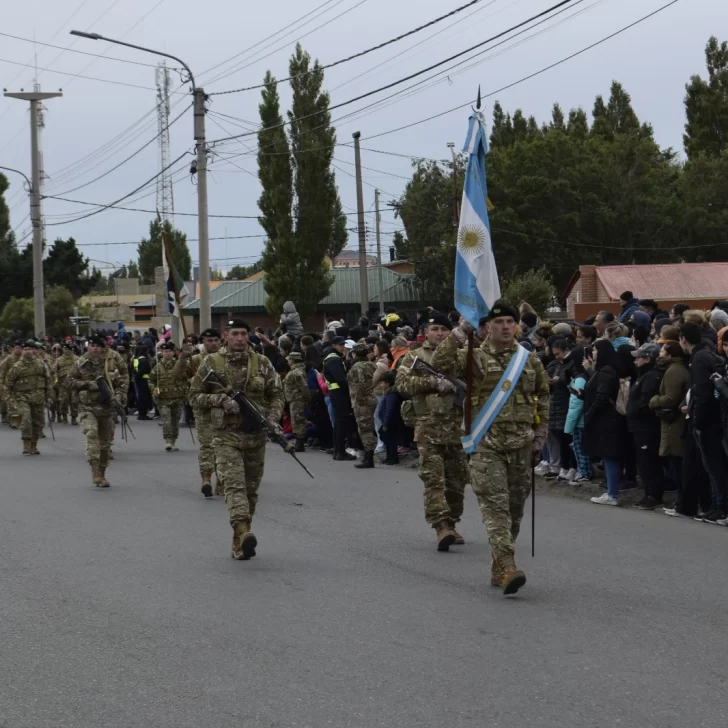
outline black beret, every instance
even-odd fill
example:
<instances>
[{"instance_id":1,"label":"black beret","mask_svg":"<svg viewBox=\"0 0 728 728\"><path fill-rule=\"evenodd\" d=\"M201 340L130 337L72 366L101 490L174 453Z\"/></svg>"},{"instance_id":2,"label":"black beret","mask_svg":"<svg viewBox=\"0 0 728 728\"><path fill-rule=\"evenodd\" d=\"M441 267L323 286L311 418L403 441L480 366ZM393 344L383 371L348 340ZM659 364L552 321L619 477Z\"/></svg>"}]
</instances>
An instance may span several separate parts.
<instances>
[{"instance_id":1,"label":"black beret","mask_svg":"<svg viewBox=\"0 0 728 728\"><path fill-rule=\"evenodd\" d=\"M245 329L249 332L251 329L250 325L242 319L232 319L228 321L228 329Z\"/></svg>"},{"instance_id":2,"label":"black beret","mask_svg":"<svg viewBox=\"0 0 728 728\"><path fill-rule=\"evenodd\" d=\"M342 336L336 336L331 340L332 345L343 345L346 343L346 339Z\"/></svg>"},{"instance_id":3,"label":"black beret","mask_svg":"<svg viewBox=\"0 0 728 728\"><path fill-rule=\"evenodd\" d=\"M172 341L167 341L167 342L161 345L160 348L161 349L167 350L174 351L176 350L176 346L174 342Z\"/></svg>"},{"instance_id":4,"label":"black beret","mask_svg":"<svg viewBox=\"0 0 728 728\"><path fill-rule=\"evenodd\" d=\"M487 320L491 321L497 318L506 317L510 317L517 321L520 319L517 311L508 305L504 305L496 304L487 315Z\"/></svg>"},{"instance_id":5,"label":"black beret","mask_svg":"<svg viewBox=\"0 0 728 728\"><path fill-rule=\"evenodd\" d=\"M199 336L200 340L207 338L221 338L220 332L212 328L208 328L203 331Z\"/></svg>"},{"instance_id":6,"label":"black beret","mask_svg":"<svg viewBox=\"0 0 728 728\"><path fill-rule=\"evenodd\" d=\"M448 316L440 312L435 311L430 313L429 317L426 322L426 325L440 325L452 330L452 322Z\"/></svg>"},{"instance_id":7,"label":"black beret","mask_svg":"<svg viewBox=\"0 0 728 728\"><path fill-rule=\"evenodd\" d=\"M101 336L96 335L89 338L88 341L89 345L95 345L103 347L106 347L106 340Z\"/></svg>"}]
</instances>

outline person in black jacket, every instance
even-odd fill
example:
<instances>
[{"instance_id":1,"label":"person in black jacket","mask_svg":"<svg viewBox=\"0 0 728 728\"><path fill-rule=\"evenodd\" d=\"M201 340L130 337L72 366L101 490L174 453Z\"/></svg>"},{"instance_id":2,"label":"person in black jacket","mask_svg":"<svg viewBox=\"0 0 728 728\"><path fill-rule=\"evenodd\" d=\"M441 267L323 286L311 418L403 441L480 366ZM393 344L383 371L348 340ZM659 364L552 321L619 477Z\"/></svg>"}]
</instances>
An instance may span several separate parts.
<instances>
[{"instance_id":1,"label":"person in black jacket","mask_svg":"<svg viewBox=\"0 0 728 728\"><path fill-rule=\"evenodd\" d=\"M584 364L585 370L593 367L594 373L587 383L584 392L584 420L583 449L586 454L592 457L601 457L604 464L607 482L607 492L601 496L590 499L595 503L614 506L619 505L619 489L623 462L625 457L627 435L625 417L617 412L616 403L619 394L620 384L619 376L620 366L618 355L609 341L603 339L596 342L593 351L593 359L585 359Z\"/></svg>"},{"instance_id":2,"label":"person in black jacket","mask_svg":"<svg viewBox=\"0 0 728 728\"><path fill-rule=\"evenodd\" d=\"M549 434L559 441L560 467L557 479L569 481L577 476L575 456L571 447L571 435L564 433L568 410L570 393L568 388L571 378L565 370L565 360L570 350L566 339L559 337L552 342L550 347L554 360L546 371L549 377L550 392L549 409Z\"/></svg>"},{"instance_id":3,"label":"person in black jacket","mask_svg":"<svg viewBox=\"0 0 728 728\"><path fill-rule=\"evenodd\" d=\"M350 427L352 411L346 369L343 359L346 351L344 337L337 336L332 339L332 350L327 353L323 365L323 373L328 385L328 394L334 411L334 460L356 460L356 457L346 452L346 441L351 429Z\"/></svg>"},{"instance_id":4,"label":"person in black jacket","mask_svg":"<svg viewBox=\"0 0 728 728\"><path fill-rule=\"evenodd\" d=\"M660 350L656 344L645 344L636 351L632 352L637 369L637 377L631 386L627 408L627 418L628 432L632 435L636 456L637 470L642 480L645 492L643 499L637 503L637 507L643 510L652 510L661 505L664 491L662 466L659 455L660 443L660 421L649 405L651 398L659 393L660 385L665 369L656 365Z\"/></svg>"},{"instance_id":5,"label":"person in black jacket","mask_svg":"<svg viewBox=\"0 0 728 728\"><path fill-rule=\"evenodd\" d=\"M711 503L710 510L697 520L713 523L726 519L728 477L722 444L722 434L720 403L715 396L712 376L719 370L723 370L723 362L711 349L711 343L704 340L702 328L694 323L687 323L680 327L680 344L684 351L690 355L690 389L687 414L688 430L688 438L692 436L696 442L711 484ZM685 510L684 504L681 510Z\"/></svg>"}]
</instances>

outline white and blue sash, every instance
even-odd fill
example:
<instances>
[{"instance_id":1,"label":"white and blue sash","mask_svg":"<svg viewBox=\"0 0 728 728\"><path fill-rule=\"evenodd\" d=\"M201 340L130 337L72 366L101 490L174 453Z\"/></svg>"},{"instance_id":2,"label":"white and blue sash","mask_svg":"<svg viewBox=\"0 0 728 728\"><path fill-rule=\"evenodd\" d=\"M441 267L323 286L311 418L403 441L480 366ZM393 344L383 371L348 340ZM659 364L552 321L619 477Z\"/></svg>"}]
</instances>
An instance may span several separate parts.
<instances>
[{"instance_id":1,"label":"white and blue sash","mask_svg":"<svg viewBox=\"0 0 728 728\"><path fill-rule=\"evenodd\" d=\"M485 404L481 409L472 425L470 434L461 438L465 454L472 454L488 431L513 392L528 359L529 351L519 344L497 386L493 391Z\"/></svg>"}]
</instances>

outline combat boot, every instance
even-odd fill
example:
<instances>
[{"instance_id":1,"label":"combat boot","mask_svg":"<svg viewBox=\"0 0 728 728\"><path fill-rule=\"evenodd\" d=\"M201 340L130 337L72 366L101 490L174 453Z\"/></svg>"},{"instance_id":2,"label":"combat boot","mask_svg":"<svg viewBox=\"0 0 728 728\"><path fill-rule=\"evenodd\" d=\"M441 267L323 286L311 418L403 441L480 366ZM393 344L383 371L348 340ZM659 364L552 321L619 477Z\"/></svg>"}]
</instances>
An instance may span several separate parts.
<instances>
[{"instance_id":1,"label":"combat boot","mask_svg":"<svg viewBox=\"0 0 728 728\"><path fill-rule=\"evenodd\" d=\"M37 447L37 441L30 440L30 445L30 451L29 451L31 455L40 455L40 452Z\"/></svg>"},{"instance_id":2,"label":"combat boot","mask_svg":"<svg viewBox=\"0 0 728 728\"><path fill-rule=\"evenodd\" d=\"M512 557L505 559L501 559L500 562L503 573L501 584L504 595L511 595L516 593L519 589L525 585L526 581L525 573L517 568Z\"/></svg>"},{"instance_id":3,"label":"combat boot","mask_svg":"<svg viewBox=\"0 0 728 728\"><path fill-rule=\"evenodd\" d=\"M56 421L56 416L55 412L49 410L48 415L49 420L51 423L55 423Z\"/></svg>"},{"instance_id":4,"label":"combat boot","mask_svg":"<svg viewBox=\"0 0 728 728\"><path fill-rule=\"evenodd\" d=\"M103 480L103 477L101 473L100 464L98 460L94 460L89 463L91 468L92 476L92 484L97 487L101 487L101 484Z\"/></svg>"},{"instance_id":5,"label":"combat boot","mask_svg":"<svg viewBox=\"0 0 728 728\"><path fill-rule=\"evenodd\" d=\"M364 456L361 462L356 464L354 467L358 469L369 469L375 467L374 460L374 452L369 450L364 452Z\"/></svg>"},{"instance_id":6,"label":"combat boot","mask_svg":"<svg viewBox=\"0 0 728 728\"><path fill-rule=\"evenodd\" d=\"M22 440L23 444L23 450L22 454L25 455L30 455L31 453L31 447L30 440L28 439L24 439Z\"/></svg>"},{"instance_id":7,"label":"combat boot","mask_svg":"<svg viewBox=\"0 0 728 728\"><path fill-rule=\"evenodd\" d=\"M250 530L249 522L245 521L241 521L233 524L234 533L231 554L232 558L239 560L248 560L256 555L257 540L254 534Z\"/></svg>"},{"instance_id":8,"label":"combat boot","mask_svg":"<svg viewBox=\"0 0 728 728\"><path fill-rule=\"evenodd\" d=\"M77 417L72 415L71 420L71 425L73 426L77 426L78 422L77 421Z\"/></svg>"},{"instance_id":9,"label":"combat boot","mask_svg":"<svg viewBox=\"0 0 728 728\"><path fill-rule=\"evenodd\" d=\"M211 498L213 494L212 490L211 479L211 474L206 473L201 475L202 481L201 492L205 498Z\"/></svg>"},{"instance_id":10,"label":"combat boot","mask_svg":"<svg viewBox=\"0 0 728 728\"><path fill-rule=\"evenodd\" d=\"M435 526L437 542L437 550L443 552L447 552L455 540L455 534L452 525L449 521L444 521Z\"/></svg>"},{"instance_id":11,"label":"combat boot","mask_svg":"<svg viewBox=\"0 0 728 728\"><path fill-rule=\"evenodd\" d=\"M165 442L165 450L168 452L172 451L173 447L171 441L167 440Z\"/></svg>"},{"instance_id":12,"label":"combat boot","mask_svg":"<svg viewBox=\"0 0 728 728\"><path fill-rule=\"evenodd\" d=\"M176 440L172 440L168 443L171 445L171 451L173 452L177 452L180 450L179 449L176 444Z\"/></svg>"},{"instance_id":13,"label":"combat boot","mask_svg":"<svg viewBox=\"0 0 728 728\"><path fill-rule=\"evenodd\" d=\"M453 531L455 535L455 539L454 544L457 545L463 545L465 544L465 540L463 536L454 528L453 527Z\"/></svg>"},{"instance_id":14,"label":"combat boot","mask_svg":"<svg viewBox=\"0 0 728 728\"><path fill-rule=\"evenodd\" d=\"M99 487L106 488L110 487L110 484L106 477L105 473L108 466L110 455L110 451L106 451L102 450L100 453L99 470L100 478Z\"/></svg>"},{"instance_id":15,"label":"combat boot","mask_svg":"<svg viewBox=\"0 0 728 728\"><path fill-rule=\"evenodd\" d=\"M305 440L302 438L297 438L294 452L305 452L306 450L305 444Z\"/></svg>"},{"instance_id":16,"label":"combat boot","mask_svg":"<svg viewBox=\"0 0 728 728\"><path fill-rule=\"evenodd\" d=\"M495 556L492 556L491 563L491 586L498 587L500 588L502 585L503 575L503 571L501 566L498 560Z\"/></svg>"}]
</instances>

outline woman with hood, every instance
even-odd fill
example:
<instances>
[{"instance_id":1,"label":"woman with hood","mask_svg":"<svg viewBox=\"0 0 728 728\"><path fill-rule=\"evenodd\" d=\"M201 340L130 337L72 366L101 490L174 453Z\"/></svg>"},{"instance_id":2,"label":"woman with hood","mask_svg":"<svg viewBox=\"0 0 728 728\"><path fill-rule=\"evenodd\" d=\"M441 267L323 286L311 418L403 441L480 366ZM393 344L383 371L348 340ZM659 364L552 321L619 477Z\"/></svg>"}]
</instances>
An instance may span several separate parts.
<instances>
[{"instance_id":1,"label":"woman with hood","mask_svg":"<svg viewBox=\"0 0 728 728\"><path fill-rule=\"evenodd\" d=\"M286 301L283 305L283 312L280 319L280 324L285 325L287 334L291 337L296 340L302 336L304 332L300 316L297 311L295 305L292 301Z\"/></svg>"},{"instance_id":2,"label":"woman with hood","mask_svg":"<svg viewBox=\"0 0 728 728\"><path fill-rule=\"evenodd\" d=\"M583 446L585 454L591 457L602 457L607 481L607 492L600 496L591 499L593 503L614 506L619 505L619 489L623 463L626 452L626 441L627 437L625 417L616 410L616 403L620 388L620 364L618 356L611 342L603 339L596 342L593 351L593 359L585 358L583 364L585 368L593 366L594 373L587 383L584 392L584 425Z\"/></svg>"}]
</instances>

